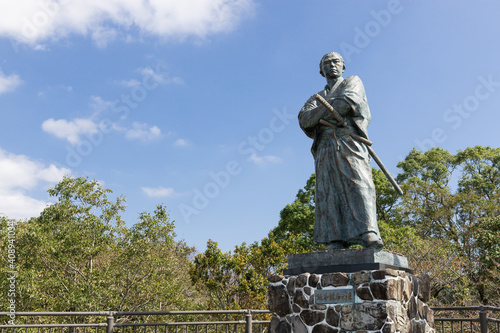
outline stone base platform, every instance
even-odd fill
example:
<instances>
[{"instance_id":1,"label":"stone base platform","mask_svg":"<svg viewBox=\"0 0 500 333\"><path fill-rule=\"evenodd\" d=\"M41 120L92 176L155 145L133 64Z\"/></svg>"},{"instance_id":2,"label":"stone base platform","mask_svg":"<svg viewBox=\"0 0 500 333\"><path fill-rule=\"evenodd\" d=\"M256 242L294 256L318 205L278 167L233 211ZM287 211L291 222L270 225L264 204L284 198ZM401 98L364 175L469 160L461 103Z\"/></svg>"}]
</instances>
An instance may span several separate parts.
<instances>
[{"instance_id":1,"label":"stone base platform","mask_svg":"<svg viewBox=\"0 0 500 333\"><path fill-rule=\"evenodd\" d=\"M365 270L377 270L390 269L401 270L412 273L412 270L408 268L408 261L406 257L387 250L368 248L366 249L323 250L315 252L299 254L288 255L288 268L284 272L285 275L298 275L303 273L320 274L324 273L343 272L347 273Z\"/></svg>"},{"instance_id":2,"label":"stone base platform","mask_svg":"<svg viewBox=\"0 0 500 333\"><path fill-rule=\"evenodd\" d=\"M274 315L269 327L270 333L393 333L435 333L433 312L426 304L430 295L430 280L428 274L413 275L405 271L388 269L382 270L369 270L350 273L340 272L321 274L303 273L297 276L288 276L274 275L269 278L268 295L269 309Z\"/></svg>"}]
</instances>

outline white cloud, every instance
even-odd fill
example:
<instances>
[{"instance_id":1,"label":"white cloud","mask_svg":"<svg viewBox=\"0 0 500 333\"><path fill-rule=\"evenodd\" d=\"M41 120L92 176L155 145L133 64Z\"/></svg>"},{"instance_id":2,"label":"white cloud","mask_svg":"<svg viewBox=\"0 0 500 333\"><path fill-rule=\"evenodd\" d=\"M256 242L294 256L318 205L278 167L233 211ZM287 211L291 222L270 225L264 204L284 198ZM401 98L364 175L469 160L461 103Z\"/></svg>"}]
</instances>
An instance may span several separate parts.
<instances>
[{"instance_id":1,"label":"white cloud","mask_svg":"<svg viewBox=\"0 0 500 333\"><path fill-rule=\"evenodd\" d=\"M82 135L89 134L93 134L98 132L99 125L90 119L85 119L77 118L70 121L63 119L56 120L51 118L42 122L42 128L44 131L54 135L59 138L67 140L71 144L75 145L79 143Z\"/></svg>"},{"instance_id":2,"label":"white cloud","mask_svg":"<svg viewBox=\"0 0 500 333\"><path fill-rule=\"evenodd\" d=\"M107 110L112 107L114 103L110 101L103 100L100 96L96 96L92 95L90 98L90 102L89 103L90 107L98 113Z\"/></svg>"},{"instance_id":3,"label":"white cloud","mask_svg":"<svg viewBox=\"0 0 500 333\"><path fill-rule=\"evenodd\" d=\"M34 189L42 183L47 183L51 184L56 183L62 179L64 175L69 175L71 170L59 168L52 164L47 166L26 156L9 153L0 148L0 213L5 215L10 218L21 219L36 216L43 210L48 203L31 197L26 194L26 191Z\"/></svg>"},{"instance_id":4,"label":"white cloud","mask_svg":"<svg viewBox=\"0 0 500 333\"><path fill-rule=\"evenodd\" d=\"M121 85L127 87L134 88L132 87L140 86L141 84L141 82L135 79L132 79L128 80L114 81L115 84Z\"/></svg>"},{"instance_id":5,"label":"white cloud","mask_svg":"<svg viewBox=\"0 0 500 333\"><path fill-rule=\"evenodd\" d=\"M106 29L102 27L97 27L92 33L92 38L96 45L100 48L105 48L108 44L108 43L112 41L116 38L118 32L114 29Z\"/></svg>"},{"instance_id":6,"label":"white cloud","mask_svg":"<svg viewBox=\"0 0 500 333\"><path fill-rule=\"evenodd\" d=\"M179 147L184 147L189 146L189 144L187 140L183 139L178 139L174 142L174 146Z\"/></svg>"},{"instance_id":7,"label":"white cloud","mask_svg":"<svg viewBox=\"0 0 500 333\"><path fill-rule=\"evenodd\" d=\"M133 124L133 128L128 130L126 133L126 138L133 140L136 139L144 141L151 141L159 139L162 137L161 130L156 126L148 127L148 124L135 122Z\"/></svg>"},{"instance_id":8,"label":"white cloud","mask_svg":"<svg viewBox=\"0 0 500 333\"><path fill-rule=\"evenodd\" d=\"M177 77L171 77L164 71L154 70L150 67L141 67L135 71L140 74L142 78L141 80L135 79L134 78L126 80L115 80L111 83L123 86L131 89L138 86L145 85L152 85L153 88L157 85L176 84L183 84L184 82L181 78ZM148 90L153 89L149 86L145 86ZM164 70L167 68L163 68Z\"/></svg>"},{"instance_id":9,"label":"white cloud","mask_svg":"<svg viewBox=\"0 0 500 333\"><path fill-rule=\"evenodd\" d=\"M182 39L193 37L203 39L210 35L230 31L244 18L253 15L254 4L253 0L152 0L148 1L138 0L92 0L80 1L58 0L24 0L22 1L10 1L2 6L0 13L0 34L36 48L43 48L43 42L60 39L72 34L90 36L98 46L103 47L119 35L125 40L140 39L142 35L149 35L158 36L164 39Z\"/></svg>"},{"instance_id":10,"label":"white cloud","mask_svg":"<svg viewBox=\"0 0 500 333\"><path fill-rule=\"evenodd\" d=\"M14 74L7 76L0 70L0 94L1 94L15 90L18 86L22 84L23 82L20 77L16 74Z\"/></svg>"},{"instance_id":11,"label":"white cloud","mask_svg":"<svg viewBox=\"0 0 500 333\"><path fill-rule=\"evenodd\" d=\"M141 188L144 193L149 197L171 197L177 195L177 193L171 188L165 188L160 186L156 188L144 187Z\"/></svg>"},{"instance_id":12,"label":"white cloud","mask_svg":"<svg viewBox=\"0 0 500 333\"><path fill-rule=\"evenodd\" d=\"M181 78L177 77L170 77L162 73L155 72L152 68L148 67L144 68L141 68L140 71L143 77L151 77L153 81L159 84L183 84L184 82Z\"/></svg>"},{"instance_id":13,"label":"white cloud","mask_svg":"<svg viewBox=\"0 0 500 333\"><path fill-rule=\"evenodd\" d=\"M35 199L30 197L26 195L21 192L13 190L5 193L0 191L0 214L12 219L23 219L38 216L45 207L50 204L50 203Z\"/></svg>"},{"instance_id":14,"label":"white cloud","mask_svg":"<svg viewBox=\"0 0 500 333\"><path fill-rule=\"evenodd\" d=\"M106 134L111 130L119 132L124 132L126 138L131 140L152 141L159 140L162 136L161 129L156 126L150 126L144 123L134 122L131 129L121 127L115 123L106 123L104 119L100 124L89 118L78 118L71 120L60 119L58 120L51 118L44 121L41 126L44 131L53 135L61 139L67 140L70 144L75 145L79 144L84 136L92 136L101 131ZM110 102L105 101L97 97L93 96L93 108L98 112L108 107Z\"/></svg>"},{"instance_id":15,"label":"white cloud","mask_svg":"<svg viewBox=\"0 0 500 333\"><path fill-rule=\"evenodd\" d=\"M260 156L259 156L256 154L252 154L249 158L250 162L254 163L254 164L262 166L263 165L270 163L279 163L283 161L279 158L280 157L270 155Z\"/></svg>"}]
</instances>

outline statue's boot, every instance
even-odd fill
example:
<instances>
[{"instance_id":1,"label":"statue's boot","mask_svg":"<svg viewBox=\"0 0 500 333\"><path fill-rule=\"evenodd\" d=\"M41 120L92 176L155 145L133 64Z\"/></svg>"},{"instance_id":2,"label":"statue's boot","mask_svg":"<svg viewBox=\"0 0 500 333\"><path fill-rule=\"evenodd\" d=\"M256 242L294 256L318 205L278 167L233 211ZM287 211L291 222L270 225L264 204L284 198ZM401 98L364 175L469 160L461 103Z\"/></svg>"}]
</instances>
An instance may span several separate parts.
<instances>
[{"instance_id":1,"label":"statue's boot","mask_svg":"<svg viewBox=\"0 0 500 333\"><path fill-rule=\"evenodd\" d=\"M362 238L362 244L364 248L383 248L383 243L381 239L377 234L373 232L368 232L370 233L365 233Z\"/></svg>"}]
</instances>

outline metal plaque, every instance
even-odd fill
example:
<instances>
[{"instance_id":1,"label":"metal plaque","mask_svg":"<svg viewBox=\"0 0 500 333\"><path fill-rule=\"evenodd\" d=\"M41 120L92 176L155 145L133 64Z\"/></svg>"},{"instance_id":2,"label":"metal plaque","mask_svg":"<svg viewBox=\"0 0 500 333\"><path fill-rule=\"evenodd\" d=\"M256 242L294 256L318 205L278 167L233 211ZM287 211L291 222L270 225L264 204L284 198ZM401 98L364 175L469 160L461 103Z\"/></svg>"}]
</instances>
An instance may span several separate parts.
<instances>
[{"instance_id":1,"label":"metal plaque","mask_svg":"<svg viewBox=\"0 0 500 333\"><path fill-rule=\"evenodd\" d=\"M314 292L315 302L317 304L328 304L351 303L355 303L355 294L354 289L351 285L351 287L343 287L332 289L327 289L317 290Z\"/></svg>"}]
</instances>

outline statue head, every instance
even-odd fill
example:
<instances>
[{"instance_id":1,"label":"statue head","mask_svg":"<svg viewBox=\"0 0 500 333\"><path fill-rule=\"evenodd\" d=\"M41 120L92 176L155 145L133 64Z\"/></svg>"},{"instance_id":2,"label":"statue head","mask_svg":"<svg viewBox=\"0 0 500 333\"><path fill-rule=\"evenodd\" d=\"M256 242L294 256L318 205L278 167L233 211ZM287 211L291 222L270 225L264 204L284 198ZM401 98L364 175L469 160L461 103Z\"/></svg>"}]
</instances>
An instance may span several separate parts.
<instances>
[{"instance_id":1,"label":"statue head","mask_svg":"<svg viewBox=\"0 0 500 333\"><path fill-rule=\"evenodd\" d=\"M323 63L325 59L334 58L339 59L341 60L343 69L342 72L345 71L346 68L345 63L342 57L339 53L334 52L330 52L330 53L325 54L322 58L319 65L320 69L320 74L324 77L326 77L323 67ZM341 72L340 76L342 74Z\"/></svg>"}]
</instances>

